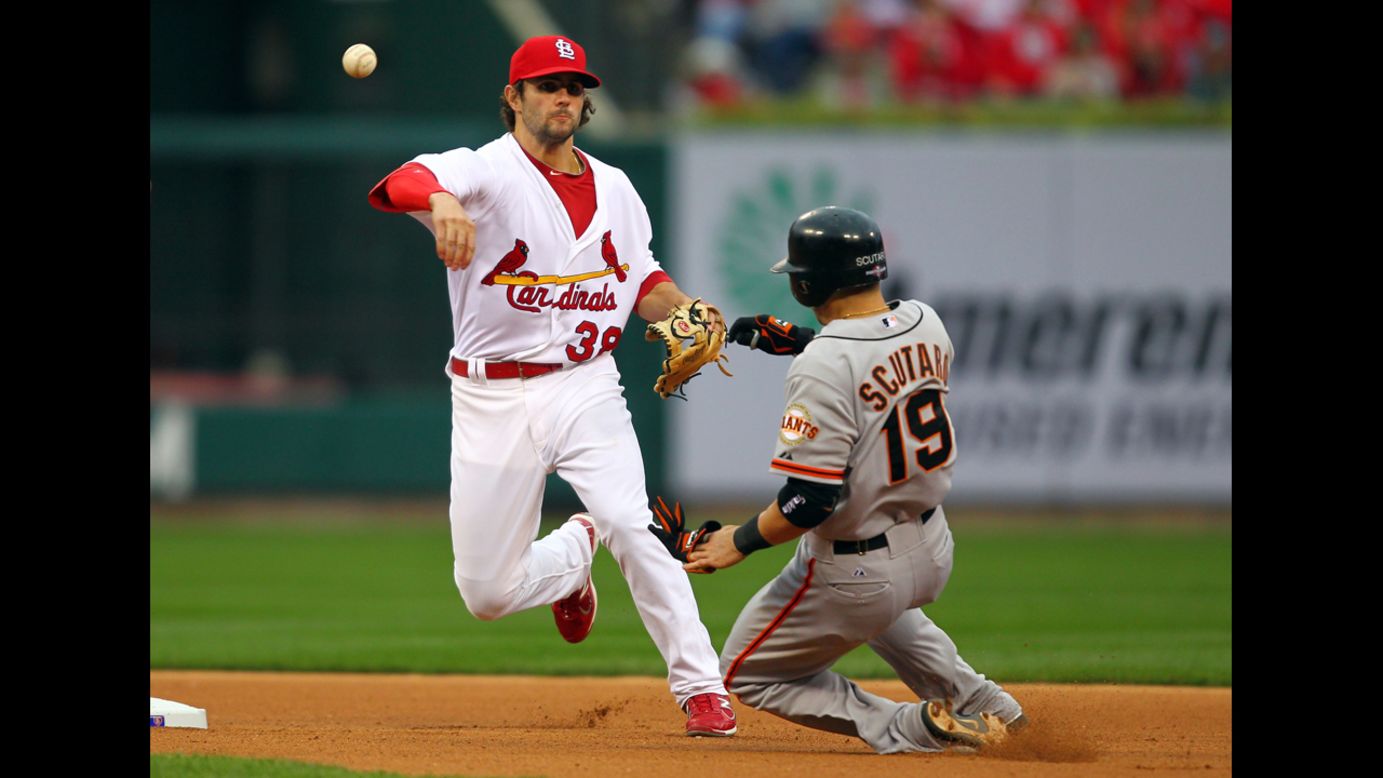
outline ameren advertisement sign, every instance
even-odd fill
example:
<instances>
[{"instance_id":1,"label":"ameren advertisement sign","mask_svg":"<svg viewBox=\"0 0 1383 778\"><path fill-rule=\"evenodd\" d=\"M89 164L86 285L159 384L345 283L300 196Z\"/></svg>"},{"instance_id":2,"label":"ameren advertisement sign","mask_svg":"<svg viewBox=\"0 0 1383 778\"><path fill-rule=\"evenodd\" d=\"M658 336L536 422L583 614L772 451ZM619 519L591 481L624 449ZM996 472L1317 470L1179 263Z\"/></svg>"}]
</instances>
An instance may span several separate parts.
<instances>
[{"instance_id":1,"label":"ameren advertisement sign","mask_svg":"<svg viewBox=\"0 0 1383 778\"><path fill-rule=\"evenodd\" d=\"M1232 433L1231 140L1227 133L1162 135L942 137L926 135L693 135L681 139L674 158L675 254L668 263L681 288L719 304L729 318L767 312L810 327L819 325L767 268L786 253L786 230L796 216L821 204L845 205L869 212L883 228L887 261L886 298L918 298L937 310L956 348L947 400L958 452L950 501L1229 503L1231 495ZM676 441L670 476L679 494L768 501L782 482L767 469L785 412L782 385L789 361L735 346L728 349L735 378L705 375L688 386L690 401L670 407L669 441Z\"/></svg>"}]
</instances>

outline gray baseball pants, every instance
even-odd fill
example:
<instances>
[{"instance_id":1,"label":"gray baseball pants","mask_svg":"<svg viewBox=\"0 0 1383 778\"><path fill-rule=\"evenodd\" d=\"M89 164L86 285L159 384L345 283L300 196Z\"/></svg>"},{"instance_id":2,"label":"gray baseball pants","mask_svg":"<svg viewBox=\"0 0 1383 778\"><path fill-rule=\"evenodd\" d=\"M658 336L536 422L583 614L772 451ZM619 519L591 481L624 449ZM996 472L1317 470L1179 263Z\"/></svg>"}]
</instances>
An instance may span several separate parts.
<instances>
[{"instance_id":1,"label":"gray baseball pants","mask_svg":"<svg viewBox=\"0 0 1383 778\"><path fill-rule=\"evenodd\" d=\"M1018 703L996 684L973 670L958 654L954 641L919 609L938 599L951 574L954 543L943 510L939 507L928 521L899 524L887 531L888 546L864 553L835 554L832 543L810 532L801 538L795 556L778 576L757 592L740 614L719 658L727 689L743 703L808 727L859 737L880 754L944 750L922 723L919 703L900 703L866 692L830 667L844 655L864 642L895 669L900 679L921 699L952 698L959 713L995 712L1006 723L1022 713Z\"/></svg>"}]
</instances>

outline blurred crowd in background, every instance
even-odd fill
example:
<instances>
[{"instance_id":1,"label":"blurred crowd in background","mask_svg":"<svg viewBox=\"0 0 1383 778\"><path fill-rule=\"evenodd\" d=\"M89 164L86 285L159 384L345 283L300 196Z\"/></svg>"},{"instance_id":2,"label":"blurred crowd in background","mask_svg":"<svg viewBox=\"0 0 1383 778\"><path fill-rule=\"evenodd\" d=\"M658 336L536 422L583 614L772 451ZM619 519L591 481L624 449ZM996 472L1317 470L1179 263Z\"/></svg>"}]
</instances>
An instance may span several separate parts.
<instances>
[{"instance_id":1,"label":"blurred crowd in background","mask_svg":"<svg viewBox=\"0 0 1383 778\"><path fill-rule=\"evenodd\" d=\"M885 104L945 104L983 99L1122 101L1181 97L1210 102L1231 98L1231 0L696 0L694 37L685 54L686 81L703 107L732 107L760 97L815 96L836 107L861 108Z\"/></svg>"}]
</instances>

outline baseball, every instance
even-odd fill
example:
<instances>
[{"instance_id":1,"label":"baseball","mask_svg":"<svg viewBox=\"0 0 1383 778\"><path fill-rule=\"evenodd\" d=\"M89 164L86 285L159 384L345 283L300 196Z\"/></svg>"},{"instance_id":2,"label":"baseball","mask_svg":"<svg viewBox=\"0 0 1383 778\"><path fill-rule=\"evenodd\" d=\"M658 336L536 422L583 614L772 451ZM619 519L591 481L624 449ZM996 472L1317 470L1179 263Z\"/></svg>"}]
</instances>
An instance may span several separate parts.
<instances>
[{"instance_id":1,"label":"baseball","mask_svg":"<svg viewBox=\"0 0 1383 778\"><path fill-rule=\"evenodd\" d=\"M354 78L361 79L369 76L374 70L377 64L377 57L373 49L365 43L358 43L349 47L343 55L342 60L343 68L347 74Z\"/></svg>"}]
</instances>

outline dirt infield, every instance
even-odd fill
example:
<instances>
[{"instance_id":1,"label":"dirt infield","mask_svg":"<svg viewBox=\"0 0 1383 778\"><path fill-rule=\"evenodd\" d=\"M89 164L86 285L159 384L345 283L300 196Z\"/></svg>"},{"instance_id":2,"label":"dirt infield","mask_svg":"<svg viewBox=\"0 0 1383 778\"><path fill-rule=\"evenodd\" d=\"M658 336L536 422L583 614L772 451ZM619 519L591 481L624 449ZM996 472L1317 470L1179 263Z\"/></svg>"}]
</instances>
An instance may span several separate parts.
<instances>
[{"instance_id":1,"label":"dirt infield","mask_svg":"<svg viewBox=\"0 0 1383 778\"><path fill-rule=\"evenodd\" d=\"M979 776L1228 776L1231 772L1231 690L1142 686L1013 684L1007 686L1024 705L1032 725L1003 745L979 755L941 754L874 755L860 740L799 727L739 704L740 734L727 740L683 737L684 720L660 678L568 678L151 671L150 695L207 708L209 730L151 729L150 753L171 752L277 758L417 775L542 776L583 778L651 775L660 778L722 776L849 776L855 778L944 770L948 778ZM916 700L905 686L896 681L865 681L865 689L899 701Z\"/></svg>"}]
</instances>

